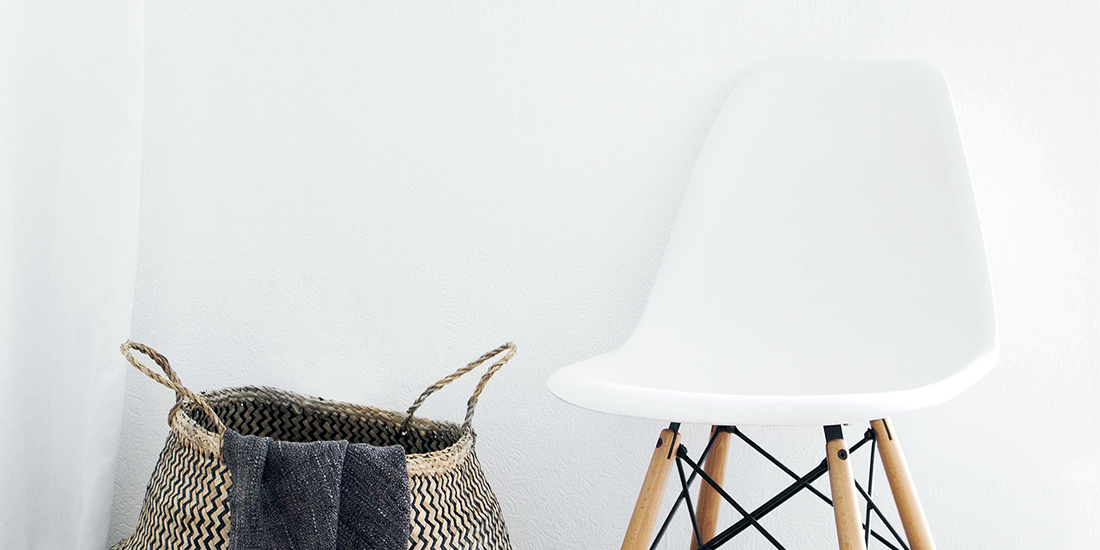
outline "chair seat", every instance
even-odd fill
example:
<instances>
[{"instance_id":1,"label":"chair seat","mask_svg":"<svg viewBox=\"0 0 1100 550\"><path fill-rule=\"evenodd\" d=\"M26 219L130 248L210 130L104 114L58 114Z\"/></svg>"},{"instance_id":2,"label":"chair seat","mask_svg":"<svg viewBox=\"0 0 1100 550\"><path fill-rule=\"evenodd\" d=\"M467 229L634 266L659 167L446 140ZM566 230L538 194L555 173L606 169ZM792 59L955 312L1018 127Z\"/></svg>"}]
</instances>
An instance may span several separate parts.
<instances>
[{"instance_id":1,"label":"chair seat","mask_svg":"<svg viewBox=\"0 0 1100 550\"><path fill-rule=\"evenodd\" d=\"M954 398L987 373L996 362L997 348L995 344L971 354L960 369L938 364L936 369L911 369L910 372L951 372L945 378L900 380L895 377L874 376L873 370L854 363L809 369L773 363L765 368L712 368L713 362L724 360L670 345L655 345L652 337L642 345L632 338L622 348L566 367L554 373L547 382L552 393L566 402L599 412L665 421L719 425L826 425L868 421L935 405ZM948 357L925 354L908 360L945 361Z\"/></svg>"}]
</instances>

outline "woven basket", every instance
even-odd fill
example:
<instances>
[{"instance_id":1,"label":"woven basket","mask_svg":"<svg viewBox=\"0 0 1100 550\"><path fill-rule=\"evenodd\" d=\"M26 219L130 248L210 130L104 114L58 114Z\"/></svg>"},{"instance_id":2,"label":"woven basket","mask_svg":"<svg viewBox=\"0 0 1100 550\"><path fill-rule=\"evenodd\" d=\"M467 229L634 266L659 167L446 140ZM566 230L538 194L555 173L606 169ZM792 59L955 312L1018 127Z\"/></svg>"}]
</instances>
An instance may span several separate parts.
<instances>
[{"instance_id":1,"label":"woven basket","mask_svg":"<svg viewBox=\"0 0 1100 550\"><path fill-rule=\"evenodd\" d=\"M225 550L228 546L231 517L228 494L232 481L221 453L222 436L227 426L241 433L297 442L340 440L382 446L400 444L405 448L411 495L410 549L457 549L510 550L511 545L497 499L486 480L474 450L476 436L470 426L478 398L491 377L514 356L516 348L511 342L491 351L426 389L405 413L325 400L267 387L239 387L195 394L184 386L163 355L142 344L127 342L121 350L131 364L153 379L176 392L176 403L169 413L170 432L150 480L135 533L114 546L111 550ZM463 424L414 418L414 413L429 395L494 357L500 357L487 369L469 400ZM133 350L152 358L164 372L163 377L134 358Z\"/></svg>"}]
</instances>

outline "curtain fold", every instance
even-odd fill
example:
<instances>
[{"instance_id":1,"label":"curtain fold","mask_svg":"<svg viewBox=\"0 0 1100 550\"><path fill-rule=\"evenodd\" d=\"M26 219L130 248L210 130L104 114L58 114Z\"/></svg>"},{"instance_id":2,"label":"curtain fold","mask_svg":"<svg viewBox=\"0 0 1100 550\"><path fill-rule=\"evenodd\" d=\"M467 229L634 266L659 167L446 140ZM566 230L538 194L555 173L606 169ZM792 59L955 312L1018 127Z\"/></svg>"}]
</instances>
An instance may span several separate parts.
<instances>
[{"instance_id":1,"label":"curtain fold","mask_svg":"<svg viewBox=\"0 0 1100 550\"><path fill-rule=\"evenodd\" d=\"M143 0L54 1L0 0L0 429L0 549L105 549L126 371L117 348L129 335L136 263L143 85Z\"/></svg>"}]
</instances>

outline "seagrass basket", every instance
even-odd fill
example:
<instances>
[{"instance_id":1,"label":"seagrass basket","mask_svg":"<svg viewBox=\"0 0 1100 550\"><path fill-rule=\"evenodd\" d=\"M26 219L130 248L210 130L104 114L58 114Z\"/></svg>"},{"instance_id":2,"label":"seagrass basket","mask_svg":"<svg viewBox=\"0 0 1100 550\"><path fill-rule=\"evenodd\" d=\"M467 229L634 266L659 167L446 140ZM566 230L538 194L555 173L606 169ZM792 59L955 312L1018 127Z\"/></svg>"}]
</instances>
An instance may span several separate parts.
<instances>
[{"instance_id":1,"label":"seagrass basket","mask_svg":"<svg viewBox=\"0 0 1100 550\"><path fill-rule=\"evenodd\" d=\"M447 549L510 550L511 545L498 502L483 473L474 449L476 437L470 426L477 401L489 379L514 356L516 349L511 342L492 350L426 389L405 413L311 397L268 387L239 387L195 394L184 386L163 355L142 344L127 341L120 349L131 364L149 377L176 392L176 402L169 413L170 432L149 483L135 533L113 546L111 550L226 550L232 517L228 498L232 480L221 454L222 435L227 427L244 434L298 442L338 440L382 446L398 444L404 446L410 482L411 514L410 549ZM492 358L498 358L485 372L468 402L463 424L415 418L414 413L429 395ZM155 372L133 357L132 350L152 358L165 374Z\"/></svg>"}]
</instances>

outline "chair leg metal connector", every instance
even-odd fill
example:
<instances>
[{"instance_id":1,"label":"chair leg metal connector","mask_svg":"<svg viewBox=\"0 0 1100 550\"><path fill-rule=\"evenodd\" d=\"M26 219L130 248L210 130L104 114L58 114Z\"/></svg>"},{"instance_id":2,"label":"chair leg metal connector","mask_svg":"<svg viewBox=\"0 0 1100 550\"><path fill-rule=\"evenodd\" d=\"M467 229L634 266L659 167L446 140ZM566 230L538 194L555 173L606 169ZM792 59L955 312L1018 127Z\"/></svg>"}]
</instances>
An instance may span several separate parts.
<instances>
[{"instance_id":1,"label":"chair leg metal connector","mask_svg":"<svg viewBox=\"0 0 1100 550\"><path fill-rule=\"evenodd\" d=\"M686 508L692 528L691 550L712 550L720 547L751 527L778 549L786 548L760 523L764 517L801 491L806 490L833 507L840 550L865 550L873 539L889 550L934 550L924 517L902 458L892 429L886 420L876 420L858 442L847 448L840 425L825 426L826 459L804 475L799 475L734 426L713 426L707 444L696 460L692 458L687 447L679 443L679 423L673 423L662 434L622 546L623 550L656 550L682 505ZM722 487L726 453L731 436L736 437L792 478L793 482L764 503L750 511ZM896 502L900 496L907 500L897 503L908 540L912 542L912 548L887 519L872 498L876 452L881 449L882 459ZM675 500L655 536L650 539L664 489L674 461L680 488ZM869 443L870 463L865 490L854 478L848 457ZM741 519L717 532L717 515L722 501L734 508ZM811 484L827 473L830 479L831 499ZM701 479L698 500L692 500L691 489L696 479ZM877 517L887 534L881 533L871 526L871 517ZM865 503L864 520L860 519L859 500ZM892 448L888 451L880 439L888 437Z\"/></svg>"}]
</instances>

